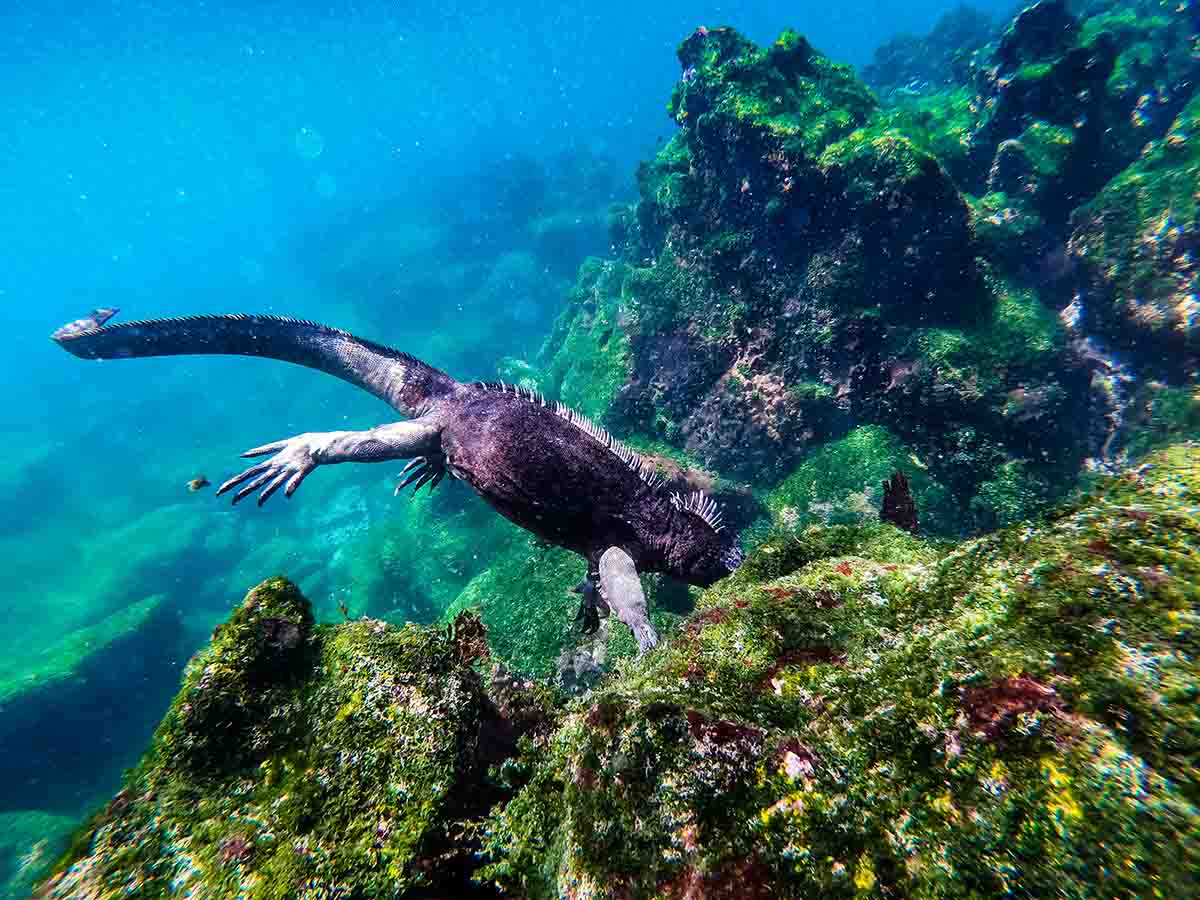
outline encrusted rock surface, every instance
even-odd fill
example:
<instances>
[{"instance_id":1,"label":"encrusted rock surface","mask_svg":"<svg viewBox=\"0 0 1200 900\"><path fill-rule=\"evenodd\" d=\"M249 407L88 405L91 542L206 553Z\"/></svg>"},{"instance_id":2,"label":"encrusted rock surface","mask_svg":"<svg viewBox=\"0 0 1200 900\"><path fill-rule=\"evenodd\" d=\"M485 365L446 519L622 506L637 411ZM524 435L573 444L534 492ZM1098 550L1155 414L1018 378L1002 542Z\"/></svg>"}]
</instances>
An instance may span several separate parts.
<instances>
[{"instance_id":1,"label":"encrusted rock surface","mask_svg":"<svg viewBox=\"0 0 1200 900\"><path fill-rule=\"evenodd\" d=\"M463 613L449 629L389 626L373 620L314 627L304 598L283 578L260 584L188 667L182 689L126 787L80 833L38 896L263 898L485 896L548 898L959 896L1192 896L1200 885L1200 703L1200 447L1179 444L1104 482L1039 525L1022 524L955 546L930 544L886 524L815 526L763 545L734 576L716 585L662 647L620 669L565 706L546 690L497 666L489 680L479 676L486 636L478 619Z\"/></svg>"}]
</instances>

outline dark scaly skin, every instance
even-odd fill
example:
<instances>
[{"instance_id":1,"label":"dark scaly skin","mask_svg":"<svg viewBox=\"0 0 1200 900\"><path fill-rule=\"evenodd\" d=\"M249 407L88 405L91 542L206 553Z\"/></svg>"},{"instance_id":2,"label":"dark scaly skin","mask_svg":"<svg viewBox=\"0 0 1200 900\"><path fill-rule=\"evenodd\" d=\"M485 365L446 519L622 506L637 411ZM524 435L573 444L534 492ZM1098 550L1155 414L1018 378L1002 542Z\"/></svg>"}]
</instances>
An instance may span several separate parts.
<instances>
[{"instance_id":1,"label":"dark scaly skin","mask_svg":"<svg viewBox=\"0 0 1200 900\"><path fill-rule=\"evenodd\" d=\"M272 457L223 483L217 494L237 488L234 503L258 489L260 505L281 487L289 497L309 473L322 464L413 459L416 467L402 485L436 486L446 472L466 482L498 512L544 540L577 552L588 560L589 583L583 587L585 613L593 625L599 601L596 586L601 557L609 547L622 549L641 572L660 572L703 587L730 573L742 560L734 537L724 539L703 517L673 504L669 495L648 483L603 441L532 395L509 386L466 385L402 352L320 324L271 316L209 316L158 320L55 332L54 339L65 349L82 358L105 359L187 354L230 354L265 357L307 366L339 377L372 393L412 419L360 432L308 433L258 447L243 455Z\"/></svg>"}]
</instances>

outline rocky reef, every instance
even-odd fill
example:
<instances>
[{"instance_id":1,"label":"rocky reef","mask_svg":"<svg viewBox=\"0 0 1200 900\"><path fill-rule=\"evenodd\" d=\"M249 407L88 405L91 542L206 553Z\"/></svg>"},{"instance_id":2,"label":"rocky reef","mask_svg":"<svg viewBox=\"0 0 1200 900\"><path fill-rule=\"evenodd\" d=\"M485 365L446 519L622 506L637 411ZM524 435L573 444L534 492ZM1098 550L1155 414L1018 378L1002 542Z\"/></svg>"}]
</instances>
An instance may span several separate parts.
<instances>
[{"instance_id":1,"label":"rocky reef","mask_svg":"<svg viewBox=\"0 0 1200 900\"><path fill-rule=\"evenodd\" d=\"M864 82L790 31L761 48L729 28L700 28L679 46L681 77L667 107L679 131L639 172L640 200L613 226L619 259L586 264L542 357L540 382L570 401L578 396L617 433L653 436L717 471L771 492L860 427L884 427L908 478L923 478L938 489L929 520L941 534L965 534L995 527L1055 502L1083 469L1116 466L1129 446L1143 388L1153 380L1190 395L1196 388L1194 225L1193 105L1187 105L1200 72L1194 4L1066 3L1044 0L998 26L967 10L954 10L928 38L903 38L881 49ZM821 520L821 510L799 507L801 521ZM851 507L862 483L836 498Z\"/></svg>"},{"instance_id":2,"label":"rocky reef","mask_svg":"<svg viewBox=\"0 0 1200 900\"><path fill-rule=\"evenodd\" d=\"M450 629L394 628L374 619L315 629L309 604L291 583L279 577L257 586L186 670L181 688L140 766L131 772L122 791L92 820L68 854L72 864L43 888L44 897L204 895L215 897L385 897L427 888L470 897L470 838L462 833L458 821L479 816L500 796L487 780L488 767L514 751L518 738L546 717L532 714L541 699L535 690L498 706L470 664L488 651L477 618L460 615Z\"/></svg>"},{"instance_id":3,"label":"rocky reef","mask_svg":"<svg viewBox=\"0 0 1200 900\"><path fill-rule=\"evenodd\" d=\"M232 521L161 512L101 545L141 544L138 527L172 534L171 567L149 552L116 581L83 558L78 596L104 595L104 616L56 612L37 677L0 667L0 746L21 790L0 807L0 873L15 895L41 876L41 897L202 896L214 898L999 896L1189 896L1200 892L1200 721L1198 717L1200 449L1196 268L1198 22L1194 3L1042 0L999 24L960 8L928 36L895 40L860 77L791 31L760 47L729 28L699 28L678 47L681 76L667 106L678 132L638 172L638 202L607 209L616 189L606 164L580 155L561 179L524 159L465 177L481 207L456 216L462 226L415 238L399 219L372 223L338 244L322 274L363 313L348 323L404 346L432 332L431 361L488 378L499 335L537 336L499 361L500 376L581 409L649 457L672 487L713 492L753 552L737 575L703 593L645 579L663 646L639 660L621 628L580 640L571 623L580 559L535 543L451 483L397 511L358 486L313 487L301 524L316 546L264 519L236 554ZM104 672L113 655L132 655L145 672L137 729L149 730L175 672L169 653L211 627L216 587L284 568L314 600L281 578L259 585L186 669L182 688L123 789L66 844L63 834L82 797L47 795L28 745L56 708L69 728L97 736L124 688ZM919 512L919 537L879 521L898 472ZM113 779L84 754L63 761L77 782ZM371 301L381 294L443 299L406 310ZM573 271L578 253L614 249Z\"/></svg>"},{"instance_id":4,"label":"rocky reef","mask_svg":"<svg viewBox=\"0 0 1200 900\"><path fill-rule=\"evenodd\" d=\"M593 897L991 896L1013 891L1068 896L1191 896L1200 886L1200 720L1197 701L1200 601L1200 447L1178 444L1099 484L1037 525L1019 524L959 545L933 545L886 524L813 526L763 544L734 576L711 588L663 647L607 676L591 693L569 703L497 666L485 679L486 632L477 618L464 612L449 627L393 626L372 619L315 627L305 598L283 578L256 587L193 662L145 757L113 800L84 827L37 894L43 897L180 896L274 898L442 896Z\"/></svg>"}]
</instances>

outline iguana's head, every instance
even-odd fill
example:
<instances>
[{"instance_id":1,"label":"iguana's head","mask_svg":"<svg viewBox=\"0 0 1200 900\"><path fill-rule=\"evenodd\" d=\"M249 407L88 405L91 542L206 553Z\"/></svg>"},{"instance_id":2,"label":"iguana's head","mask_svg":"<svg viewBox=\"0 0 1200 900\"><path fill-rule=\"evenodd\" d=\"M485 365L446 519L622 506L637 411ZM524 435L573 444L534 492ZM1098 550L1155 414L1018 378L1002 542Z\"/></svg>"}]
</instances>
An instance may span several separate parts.
<instances>
[{"instance_id":1,"label":"iguana's head","mask_svg":"<svg viewBox=\"0 0 1200 900\"><path fill-rule=\"evenodd\" d=\"M671 500L676 509L668 539L670 546L670 574L690 584L706 587L731 574L742 563L743 555L736 533L725 528L721 521L721 514L715 502L697 491L687 498L673 493Z\"/></svg>"}]
</instances>

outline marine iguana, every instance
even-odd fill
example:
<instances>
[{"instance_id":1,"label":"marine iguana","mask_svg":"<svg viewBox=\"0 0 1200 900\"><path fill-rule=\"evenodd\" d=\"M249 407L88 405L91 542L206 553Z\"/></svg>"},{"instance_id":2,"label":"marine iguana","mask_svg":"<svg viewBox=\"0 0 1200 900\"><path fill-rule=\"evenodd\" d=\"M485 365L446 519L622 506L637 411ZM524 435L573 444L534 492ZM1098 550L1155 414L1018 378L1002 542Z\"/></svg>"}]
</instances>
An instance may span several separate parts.
<instances>
[{"instance_id":1,"label":"marine iguana","mask_svg":"<svg viewBox=\"0 0 1200 900\"><path fill-rule=\"evenodd\" d=\"M269 315L190 316L105 325L107 311L55 331L51 338L70 353L89 360L192 354L226 354L264 357L306 366L336 376L380 398L409 419L365 430L305 433L252 448L243 457L271 456L221 484L217 496L236 488L234 504L260 488L259 507L281 488L289 498L317 465L409 459L395 493L410 485L436 487L446 474L466 482L499 513L541 539L581 554L587 561L587 577L574 590L582 595L579 613L586 634L611 610L631 629L642 652L657 643L637 573L660 572L702 588L733 572L743 558L735 536L724 530L717 504L702 493L667 492L663 479L639 455L579 413L532 390L503 383L462 383L408 354L319 323Z\"/></svg>"}]
</instances>

